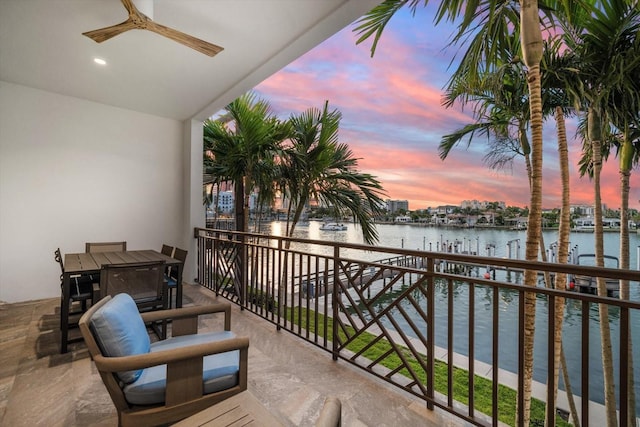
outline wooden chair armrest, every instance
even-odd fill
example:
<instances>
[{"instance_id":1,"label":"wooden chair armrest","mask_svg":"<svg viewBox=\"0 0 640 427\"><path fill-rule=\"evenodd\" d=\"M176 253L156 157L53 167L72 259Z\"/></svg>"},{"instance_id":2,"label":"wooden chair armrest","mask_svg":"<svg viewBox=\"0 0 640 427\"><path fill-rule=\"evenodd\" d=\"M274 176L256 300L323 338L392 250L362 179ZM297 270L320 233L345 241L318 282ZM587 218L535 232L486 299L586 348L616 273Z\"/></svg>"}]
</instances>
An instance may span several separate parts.
<instances>
[{"instance_id":1,"label":"wooden chair armrest","mask_svg":"<svg viewBox=\"0 0 640 427\"><path fill-rule=\"evenodd\" d=\"M249 341L248 337L237 337L209 343L199 344L161 351L130 356L116 357L107 357L100 355L94 356L94 361L98 370L110 372L119 372L146 368L154 366L196 358L201 358L205 356L220 353L236 350L243 352L248 352Z\"/></svg>"},{"instance_id":2,"label":"wooden chair armrest","mask_svg":"<svg viewBox=\"0 0 640 427\"><path fill-rule=\"evenodd\" d=\"M317 427L337 427L341 426L341 402L338 398L330 396L326 398L324 405L322 409L315 425Z\"/></svg>"}]
</instances>

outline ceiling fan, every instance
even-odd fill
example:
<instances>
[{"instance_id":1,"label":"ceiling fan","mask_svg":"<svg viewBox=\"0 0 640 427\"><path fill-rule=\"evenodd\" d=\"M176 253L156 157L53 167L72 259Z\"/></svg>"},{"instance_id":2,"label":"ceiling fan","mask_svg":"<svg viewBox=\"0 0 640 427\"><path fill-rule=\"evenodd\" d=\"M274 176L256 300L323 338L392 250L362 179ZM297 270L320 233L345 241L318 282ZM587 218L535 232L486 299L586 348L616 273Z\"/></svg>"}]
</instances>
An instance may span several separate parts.
<instances>
[{"instance_id":1,"label":"ceiling fan","mask_svg":"<svg viewBox=\"0 0 640 427\"><path fill-rule=\"evenodd\" d=\"M83 33L86 36L100 43L120 34L133 29L139 29L148 30L173 40L212 57L223 50L223 48L214 44L208 42L157 23L137 9L132 0L121 0L129 15L127 20L119 24Z\"/></svg>"}]
</instances>

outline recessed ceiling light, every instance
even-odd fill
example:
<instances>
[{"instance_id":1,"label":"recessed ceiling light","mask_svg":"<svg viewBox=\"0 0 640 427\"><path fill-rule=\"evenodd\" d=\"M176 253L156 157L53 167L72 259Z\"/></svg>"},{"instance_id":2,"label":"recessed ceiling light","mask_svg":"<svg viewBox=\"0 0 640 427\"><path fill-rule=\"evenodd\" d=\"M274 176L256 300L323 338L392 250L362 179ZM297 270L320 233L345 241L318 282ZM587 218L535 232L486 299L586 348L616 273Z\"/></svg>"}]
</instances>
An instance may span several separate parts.
<instances>
[{"instance_id":1,"label":"recessed ceiling light","mask_svg":"<svg viewBox=\"0 0 640 427\"><path fill-rule=\"evenodd\" d=\"M97 64L102 65L106 65L106 61L104 59L100 58L96 58L98 57L94 58L94 62Z\"/></svg>"}]
</instances>

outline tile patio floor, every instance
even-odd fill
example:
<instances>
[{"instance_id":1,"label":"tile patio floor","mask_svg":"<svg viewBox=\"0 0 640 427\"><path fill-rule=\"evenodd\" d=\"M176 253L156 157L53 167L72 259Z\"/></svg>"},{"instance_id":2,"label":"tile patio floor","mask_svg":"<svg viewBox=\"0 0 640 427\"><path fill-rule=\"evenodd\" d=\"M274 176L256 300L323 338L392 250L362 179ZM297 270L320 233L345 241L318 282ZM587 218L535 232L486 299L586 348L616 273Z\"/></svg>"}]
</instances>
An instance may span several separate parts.
<instances>
[{"instance_id":1,"label":"tile patio floor","mask_svg":"<svg viewBox=\"0 0 640 427\"><path fill-rule=\"evenodd\" d=\"M327 395L334 395L342 400L343 426L406 426L410 427L459 426L466 424L441 412L427 410L425 403L375 378L371 378L343 361L334 362L330 355L284 331L278 332L273 325L246 311L241 311L234 305L232 311L232 328L239 336L250 336L248 388L284 425L291 426L313 426ZM114 426L118 424L115 410L83 343L70 344L70 351L63 355L59 354L59 298L0 305L0 426ZM185 286L185 305L204 304L215 299L214 293L199 286ZM207 328L218 328L221 324L220 318L209 318L202 321Z\"/></svg>"}]
</instances>

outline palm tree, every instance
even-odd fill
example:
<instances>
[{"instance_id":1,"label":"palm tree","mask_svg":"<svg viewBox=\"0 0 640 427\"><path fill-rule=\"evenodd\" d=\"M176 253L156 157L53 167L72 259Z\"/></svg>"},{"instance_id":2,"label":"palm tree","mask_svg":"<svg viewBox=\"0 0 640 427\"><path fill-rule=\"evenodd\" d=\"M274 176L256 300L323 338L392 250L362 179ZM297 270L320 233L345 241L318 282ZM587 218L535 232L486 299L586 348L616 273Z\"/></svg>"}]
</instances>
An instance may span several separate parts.
<instances>
[{"instance_id":1,"label":"palm tree","mask_svg":"<svg viewBox=\"0 0 640 427\"><path fill-rule=\"evenodd\" d=\"M440 155L443 160L447 157L453 147L467 136L469 145L476 133L487 136L489 143L489 152L484 157L490 168L502 168L511 163L516 155L522 155L525 160L528 178L531 183L530 147L527 136L527 131L529 124L529 106L524 73L520 65L508 58L507 65L499 68L476 83L477 87L458 79L447 90L444 105L449 107L458 99L464 104L472 103L477 122L466 126L451 134L444 136L439 147ZM565 75L568 64L557 55L558 49L545 48L545 62L547 66L545 89L543 93L545 115L553 112L556 118L558 133L558 146L563 193L562 202L562 220L560 224L558 244L559 262L566 263L568 256L570 217L568 148L564 118L567 113L568 98L561 89L561 76ZM566 387L573 419L578 420L568 378L566 361L562 353L562 326L564 319L564 299L558 298L556 302L554 385L554 402L547 405L547 410L554 411L557 394L559 368L562 367ZM554 285L556 289L566 290L566 275L556 275ZM540 255L543 261L547 261L544 241L541 235L540 244ZM545 274L545 282L551 287L551 275Z\"/></svg>"},{"instance_id":2,"label":"palm tree","mask_svg":"<svg viewBox=\"0 0 640 427\"><path fill-rule=\"evenodd\" d=\"M212 171L216 177L223 177L233 182L234 186L236 225L237 230L248 231L249 200L252 191L257 188L263 197L272 193L274 169L273 159L279 151L281 142L288 138L290 129L289 124L278 119L271 113L270 105L264 100L257 99L253 93L248 93L235 100L226 107L226 111L231 119L229 123L212 120L204 121L204 139L212 154Z\"/></svg>"},{"instance_id":3,"label":"palm tree","mask_svg":"<svg viewBox=\"0 0 640 427\"><path fill-rule=\"evenodd\" d=\"M225 174L224 168L220 157L216 158L213 153L214 145L212 139L206 136L210 125L206 125L207 121L204 126L203 151L203 204L206 206L214 205L214 221L217 221L218 211L218 197L221 184L229 179ZM222 125L228 123L231 119L230 115L227 113L212 119ZM216 195L214 198L214 191Z\"/></svg>"},{"instance_id":4,"label":"palm tree","mask_svg":"<svg viewBox=\"0 0 640 427\"><path fill-rule=\"evenodd\" d=\"M286 233L291 236L305 208L312 199L319 201L322 205L332 207L337 215L349 211L361 228L365 242L372 245L377 241L378 237L373 218L381 212L383 190L378 180L369 174L362 173L357 170L358 161L347 145L338 142L338 133L341 114L336 110L330 111L327 101L322 110L311 108L298 115L294 115L289 119L292 129L290 144L283 150L281 160L281 191L288 198L291 222L287 221Z\"/></svg>"},{"instance_id":5,"label":"palm tree","mask_svg":"<svg viewBox=\"0 0 640 427\"><path fill-rule=\"evenodd\" d=\"M618 149L621 201L620 217L621 221L620 234L620 268L626 269L630 268L629 225L629 205L630 177L633 166L638 164L640 155L640 48L637 44L640 40L637 35L640 30L640 8L636 8L630 11L630 28L624 32L633 39L629 41L625 55L630 59L628 72L619 88L620 93L614 94L611 109L613 111L612 122L619 131L620 141ZM636 421L635 389L634 385L633 366L632 336L628 335L628 344L629 371L627 387L628 393L628 424ZM620 299L629 299L629 280L620 280Z\"/></svg>"},{"instance_id":6,"label":"palm tree","mask_svg":"<svg viewBox=\"0 0 640 427\"><path fill-rule=\"evenodd\" d=\"M289 124L278 120L270 111L270 106L266 101L257 99L253 93L247 93L230 103L226 108L226 115L230 118L229 122L207 120L204 124L204 140L211 153L211 170L218 179L232 181L234 189L235 217L236 230L248 232L249 205L251 192L257 188L263 197L271 193L273 182L270 178L274 175L272 171L273 165L272 160L280 149L280 143L289 136ZM235 260L234 265L240 301L244 301L247 275L245 276L247 255L244 251L239 251Z\"/></svg>"},{"instance_id":7,"label":"palm tree","mask_svg":"<svg viewBox=\"0 0 640 427\"><path fill-rule=\"evenodd\" d=\"M572 112L569 94L566 88L569 82L574 79L575 59L572 55L566 55L561 37L556 37L545 42L543 82L545 105L552 111L555 118L557 129L559 162L562 186L561 208L560 212L557 251L558 255L557 263L568 263L570 231L571 227L568 149L566 132L565 117ZM562 327L564 320L564 298L557 298L556 305L554 338L555 344L554 353L554 403L546 407L547 412L554 410L556 405L559 371L561 367L573 423L577 427L581 426L572 391L562 344ZM564 10L565 14L574 19L588 13L588 9L581 5L572 3ZM557 274L554 281L554 288L560 290L566 290L567 275ZM543 251L543 260L546 260ZM551 418L547 415L546 419Z\"/></svg>"},{"instance_id":8,"label":"palm tree","mask_svg":"<svg viewBox=\"0 0 640 427\"><path fill-rule=\"evenodd\" d=\"M621 220L620 235L620 268L629 269L629 255L630 251L629 244L629 206L630 178L632 170L640 161L640 129L634 126L627 126L627 131L623 131L620 136L620 141L618 150L619 162L619 170L621 182L621 203L620 216ZM622 280L620 284L620 299L629 299L629 280ZM636 90L640 91L640 87ZM640 76L637 77L640 81Z\"/></svg>"},{"instance_id":9,"label":"palm tree","mask_svg":"<svg viewBox=\"0 0 640 427\"><path fill-rule=\"evenodd\" d=\"M640 67L636 65L635 76L629 83L637 85L627 97L621 94L616 103L610 107L614 113L611 122L618 131L613 142L618 148L621 202L620 215L620 269L630 269L629 224L629 206L630 178L633 167L638 164L640 156L640 131L638 131L640 104L629 105L639 100L633 95L638 95L640 88L638 84L640 77ZM629 334L628 341L629 362L628 393L629 423L636 419L632 351L632 336ZM620 289L619 293L620 299L629 300L629 280L620 280Z\"/></svg>"},{"instance_id":10,"label":"palm tree","mask_svg":"<svg viewBox=\"0 0 640 427\"><path fill-rule=\"evenodd\" d=\"M493 72L487 74L474 83L458 80L454 81L447 90L444 97L443 105L448 108L458 102L463 106L469 103L474 106L473 114L476 122L464 126L448 135L443 136L438 149L441 160L445 160L456 145L466 139L469 147L476 135L486 136L489 149L483 159L491 169L502 169L510 166L515 157L521 154L525 159L527 172L529 179L531 170L530 155L531 151L527 135L529 123L529 106L524 71L520 64L508 63Z\"/></svg>"},{"instance_id":11,"label":"palm tree","mask_svg":"<svg viewBox=\"0 0 640 427\"><path fill-rule=\"evenodd\" d=\"M640 156L640 140L637 134L635 138L635 147L631 135L631 130L624 132L622 145L619 151L620 159L621 199L621 203L620 216L621 220L620 235L620 267L629 269L629 218L628 211L631 170L634 164L638 164ZM628 351L629 371L627 387L628 393L628 423L635 422L636 418L636 414L633 360L632 339L631 333L628 337ZM628 280L620 280L620 298L628 300L630 296Z\"/></svg>"},{"instance_id":12,"label":"palm tree","mask_svg":"<svg viewBox=\"0 0 640 427\"><path fill-rule=\"evenodd\" d=\"M640 11L637 4L619 0L601 1L598 8L579 22L575 22L565 38L569 47L578 59L580 66L576 81L579 85L574 89L581 108L586 111L586 137L581 170L591 176L594 184L595 222L595 243L596 265L603 266L602 210L600 188L600 174L603 159L610 151L610 135L620 129L624 135L631 122L637 122L638 110L638 69L639 65L637 37L640 26ZM612 354L608 312L602 304L599 308L605 392L605 402L608 426L617 426ZM621 164L621 192L623 211L628 205L628 175L625 171L627 165ZM635 419L635 401L630 401L629 420L620 420L623 425ZM598 295L606 295L605 279L598 279ZM621 238L622 259L628 258L628 246L624 249L624 242L629 235ZM625 164L629 157L623 144L621 158ZM624 291L625 284L621 282L621 296Z\"/></svg>"},{"instance_id":13,"label":"palm tree","mask_svg":"<svg viewBox=\"0 0 640 427\"><path fill-rule=\"evenodd\" d=\"M453 42L467 40L470 32L475 34L459 68L460 75L470 80L479 74L478 67L484 66L486 71L491 71L492 62L504 57L500 52L505 51L513 51L518 38L510 36L513 31L519 31L520 46L524 63L527 68L528 78L532 141L531 150L531 192L526 247L526 259L530 261L538 259L538 251L541 233L542 169L542 109L540 77L540 61L542 57L543 47L540 19L537 0L520 0L519 13L510 0L490 0L471 2L459 0L440 3L438 9L436 23L445 18L453 21L459 16L464 17ZM533 338L535 330L535 293L525 293L525 355L523 375L525 379L523 396L524 406L518 410L518 424L529 426L533 364ZM362 18L356 30L360 32L359 43L373 35L372 54L385 27L395 12L406 4L415 12L420 0L386 0ZM524 280L526 285L535 287L537 282L537 272L526 270ZM425 6L429 0L424 0Z\"/></svg>"}]
</instances>

